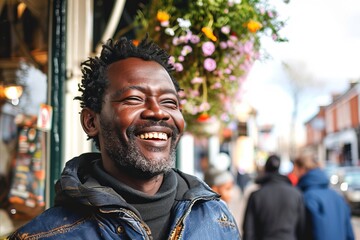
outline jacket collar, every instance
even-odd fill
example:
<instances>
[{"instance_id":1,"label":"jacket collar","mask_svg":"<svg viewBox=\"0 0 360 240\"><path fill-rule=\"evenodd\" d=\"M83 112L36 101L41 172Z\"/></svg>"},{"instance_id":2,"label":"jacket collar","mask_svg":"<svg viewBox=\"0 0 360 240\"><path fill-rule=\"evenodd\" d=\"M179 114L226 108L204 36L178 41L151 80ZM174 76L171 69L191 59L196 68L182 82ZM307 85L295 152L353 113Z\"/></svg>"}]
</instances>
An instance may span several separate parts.
<instances>
[{"instance_id":1,"label":"jacket collar","mask_svg":"<svg viewBox=\"0 0 360 240\"><path fill-rule=\"evenodd\" d=\"M100 153L85 153L72 159L67 162L59 180L56 184L56 193L55 204L62 204L68 202L76 202L82 205L102 207L100 206L117 206L129 208L129 206L122 197L109 187L100 185L98 181L91 176L91 165L95 161L97 161L102 158ZM186 183L188 187L184 192L180 200L187 200L191 201L198 198L215 198L220 196L213 192L205 183L194 176L184 173L177 169L173 169Z\"/></svg>"}]
</instances>

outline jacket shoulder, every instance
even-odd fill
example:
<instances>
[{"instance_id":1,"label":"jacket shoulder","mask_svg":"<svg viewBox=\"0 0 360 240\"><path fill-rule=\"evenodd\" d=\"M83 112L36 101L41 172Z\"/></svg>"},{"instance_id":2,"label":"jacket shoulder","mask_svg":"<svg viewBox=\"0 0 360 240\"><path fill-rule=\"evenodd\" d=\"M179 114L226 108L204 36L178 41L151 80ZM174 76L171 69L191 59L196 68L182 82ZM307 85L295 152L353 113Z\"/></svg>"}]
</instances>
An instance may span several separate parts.
<instances>
[{"instance_id":1,"label":"jacket shoulder","mask_svg":"<svg viewBox=\"0 0 360 240\"><path fill-rule=\"evenodd\" d=\"M91 221L92 215L81 210L74 211L74 209L59 206L57 207L53 207L48 209L38 216L19 228L13 233L9 237L9 239L40 239L45 238L54 239L61 234L70 233L75 230L84 225L89 225L89 230L91 225L95 222Z\"/></svg>"}]
</instances>

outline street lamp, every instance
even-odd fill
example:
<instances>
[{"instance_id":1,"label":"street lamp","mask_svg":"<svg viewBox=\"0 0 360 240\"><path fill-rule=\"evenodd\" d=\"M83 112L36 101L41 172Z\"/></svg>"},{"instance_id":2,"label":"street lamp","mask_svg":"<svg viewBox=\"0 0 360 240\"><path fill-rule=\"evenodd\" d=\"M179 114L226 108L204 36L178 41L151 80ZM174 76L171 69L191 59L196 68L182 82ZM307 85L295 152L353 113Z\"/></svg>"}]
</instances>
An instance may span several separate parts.
<instances>
[{"instance_id":1,"label":"street lamp","mask_svg":"<svg viewBox=\"0 0 360 240\"><path fill-rule=\"evenodd\" d=\"M21 96L23 92L23 87L20 85L11 84L9 85L0 85L0 98L5 98L6 100L10 100L13 105L17 105L19 103L19 99Z\"/></svg>"}]
</instances>

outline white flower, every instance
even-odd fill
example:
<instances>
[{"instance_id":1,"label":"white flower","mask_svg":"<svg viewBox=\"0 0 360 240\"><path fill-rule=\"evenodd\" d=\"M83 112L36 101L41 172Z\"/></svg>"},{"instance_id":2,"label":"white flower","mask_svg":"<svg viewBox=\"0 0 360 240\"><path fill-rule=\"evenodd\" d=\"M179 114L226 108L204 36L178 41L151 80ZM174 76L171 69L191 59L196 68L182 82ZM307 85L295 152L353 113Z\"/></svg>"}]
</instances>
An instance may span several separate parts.
<instances>
[{"instance_id":1,"label":"white flower","mask_svg":"<svg viewBox=\"0 0 360 240\"><path fill-rule=\"evenodd\" d=\"M176 35L175 34L174 30L171 28L166 28L165 31L166 34L172 36Z\"/></svg>"},{"instance_id":2,"label":"white flower","mask_svg":"<svg viewBox=\"0 0 360 240\"><path fill-rule=\"evenodd\" d=\"M226 25L228 26L224 26L221 28L221 32L225 34L229 34L230 32L230 26Z\"/></svg>"},{"instance_id":3,"label":"white flower","mask_svg":"<svg viewBox=\"0 0 360 240\"><path fill-rule=\"evenodd\" d=\"M180 27L184 29L189 29L191 25L191 24L190 20L186 20L182 18L178 18L177 20L179 24Z\"/></svg>"},{"instance_id":4,"label":"white flower","mask_svg":"<svg viewBox=\"0 0 360 240\"><path fill-rule=\"evenodd\" d=\"M234 4L240 4L241 2L241 0L228 0L228 4L232 6Z\"/></svg>"}]
</instances>

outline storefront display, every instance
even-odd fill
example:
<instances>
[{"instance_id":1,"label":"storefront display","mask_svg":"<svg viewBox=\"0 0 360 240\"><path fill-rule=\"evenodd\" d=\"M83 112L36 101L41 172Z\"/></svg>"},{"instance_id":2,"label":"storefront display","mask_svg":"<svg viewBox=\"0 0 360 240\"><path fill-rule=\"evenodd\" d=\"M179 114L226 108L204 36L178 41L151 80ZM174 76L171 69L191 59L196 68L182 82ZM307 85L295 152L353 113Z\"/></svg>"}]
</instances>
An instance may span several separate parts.
<instances>
[{"instance_id":1,"label":"storefront display","mask_svg":"<svg viewBox=\"0 0 360 240\"><path fill-rule=\"evenodd\" d=\"M10 186L9 199L11 215L12 213L15 218L31 218L43 211L45 204L44 200L45 188L45 170L44 147L43 135L42 132L33 127L26 127L21 128L19 135L18 149L17 153L12 181Z\"/></svg>"}]
</instances>

